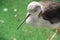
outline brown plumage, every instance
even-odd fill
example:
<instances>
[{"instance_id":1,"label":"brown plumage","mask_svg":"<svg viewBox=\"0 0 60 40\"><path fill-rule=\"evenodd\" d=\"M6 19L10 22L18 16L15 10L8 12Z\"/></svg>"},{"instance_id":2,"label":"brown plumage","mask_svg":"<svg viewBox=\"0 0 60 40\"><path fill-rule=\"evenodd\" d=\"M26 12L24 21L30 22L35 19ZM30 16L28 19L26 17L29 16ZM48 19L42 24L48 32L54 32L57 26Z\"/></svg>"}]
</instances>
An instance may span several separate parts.
<instances>
[{"instance_id":1,"label":"brown plumage","mask_svg":"<svg viewBox=\"0 0 60 40\"><path fill-rule=\"evenodd\" d=\"M43 19L50 21L50 23L53 23L51 24L55 23L60 22L60 3L55 2L51 1L41 1L40 4L44 6L44 9L42 11L42 15ZM53 20L54 20L54 21L53 22Z\"/></svg>"}]
</instances>

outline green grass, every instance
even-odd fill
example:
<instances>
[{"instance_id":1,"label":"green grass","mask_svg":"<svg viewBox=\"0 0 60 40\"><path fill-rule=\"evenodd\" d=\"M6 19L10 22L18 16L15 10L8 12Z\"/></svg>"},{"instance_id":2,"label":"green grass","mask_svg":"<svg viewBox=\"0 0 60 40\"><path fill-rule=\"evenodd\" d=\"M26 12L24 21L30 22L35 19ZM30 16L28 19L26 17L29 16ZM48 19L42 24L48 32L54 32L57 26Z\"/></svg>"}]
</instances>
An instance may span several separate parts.
<instances>
[{"instance_id":1,"label":"green grass","mask_svg":"<svg viewBox=\"0 0 60 40\"><path fill-rule=\"evenodd\" d=\"M4 23L3 23L0 21L0 40L14 40L12 39L16 38L16 40L47 40L47 34L48 34L45 28L36 28L32 27L29 25L25 23L23 24L21 28L17 31L16 30L17 26L18 28L17 24L21 23L21 22L24 18L26 16L27 10L26 11L28 3L32 2L33 1L40 1L38 0L0 0L0 20L5 20L4 21ZM60 34L58 34L54 40L60 40ZM51 36L55 31L56 30L51 30L51 34L50 32ZM6 12L4 12L3 9L6 8L9 10ZM17 10L17 12L14 12L15 7ZM16 13L17 15L15 18Z\"/></svg>"}]
</instances>

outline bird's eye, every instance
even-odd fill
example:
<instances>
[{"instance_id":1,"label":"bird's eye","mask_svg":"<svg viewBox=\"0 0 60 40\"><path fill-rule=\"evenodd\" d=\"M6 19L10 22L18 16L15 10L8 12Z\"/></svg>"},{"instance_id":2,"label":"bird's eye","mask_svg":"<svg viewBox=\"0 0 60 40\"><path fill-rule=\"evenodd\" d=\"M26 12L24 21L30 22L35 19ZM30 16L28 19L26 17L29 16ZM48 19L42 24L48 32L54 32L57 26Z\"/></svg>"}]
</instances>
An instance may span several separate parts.
<instances>
[{"instance_id":1,"label":"bird's eye","mask_svg":"<svg viewBox=\"0 0 60 40\"><path fill-rule=\"evenodd\" d=\"M38 10L34 9L34 13L35 12Z\"/></svg>"},{"instance_id":2,"label":"bird's eye","mask_svg":"<svg viewBox=\"0 0 60 40\"><path fill-rule=\"evenodd\" d=\"M36 6L34 9L34 12L38 11L40 8L40 6Z\"/></svg>"}]
</instances>

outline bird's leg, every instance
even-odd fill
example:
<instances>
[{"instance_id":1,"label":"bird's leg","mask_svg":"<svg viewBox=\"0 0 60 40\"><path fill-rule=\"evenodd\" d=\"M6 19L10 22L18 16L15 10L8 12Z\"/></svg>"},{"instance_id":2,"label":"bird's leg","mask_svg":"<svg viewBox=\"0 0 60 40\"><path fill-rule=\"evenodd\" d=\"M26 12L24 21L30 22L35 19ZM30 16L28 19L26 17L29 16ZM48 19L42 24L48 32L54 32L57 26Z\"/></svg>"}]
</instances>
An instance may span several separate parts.
<instances>
[{"instance_id":1,"label":"bird's leg","mask_svg":"<svg viewBox=\"0 0 60 40\"><path fill-rule=\"evenodd\" d=\"M46 40L50 40L50 29L48 28L46 28L48 35L48 39Z\"/></svg>"},{"instance_id":2,"label":"bird's leg","mask_svg":"<svg viewBox=\"0 0 60 40\"><path fill-rule=\"evenodd\" d=\"M48 28L48 39L46 40L50 40L50 30Z\"/></svg>"},{"instance_id":3,"label":"bird's leg","mask_svg":"<svg viewBox=\"0 0 60 40\"><path fill-rule=\"evenodd\" d=\"M54 38L60 30L60 28L56 28L56 31L53 35L50 40L53 40Z\"/></svg>"},{"instance_id":4,"label":"bird's leg","mask_svg":"<svg viewBox=\"0 0 60 40\"><path fill-rule=\"evenodd\" d=\"M48 32L48 40L50 40L50 32Z\"/></svg>"}]
</instances>

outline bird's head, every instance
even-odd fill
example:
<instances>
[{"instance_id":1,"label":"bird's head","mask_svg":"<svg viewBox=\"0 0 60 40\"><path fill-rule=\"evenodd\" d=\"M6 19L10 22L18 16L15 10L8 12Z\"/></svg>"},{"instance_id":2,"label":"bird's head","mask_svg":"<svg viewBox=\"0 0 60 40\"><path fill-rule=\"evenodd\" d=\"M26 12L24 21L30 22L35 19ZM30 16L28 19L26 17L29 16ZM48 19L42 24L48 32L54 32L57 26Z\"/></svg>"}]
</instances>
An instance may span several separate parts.
<instances>
[{"instance_id":1,"label":"bird's head","mask_svg":"<svg viewBox=\"0 0 60 40\"><path fill-rule=\"evenodd\" d=\"M41 11L41 6L39 2L34 2L36 1L29 3L29 5L27 7L27 12L28 10L27 14L34 15L35 14L39 14Z\"/></svg>"},{"instance_id":2,"label":"bird's head","mask_svg":"<svg viewBox=\"0 0 60 40\"><path fill-rule=\"evenodd\" d=\"M27 15L25 19L23 20L21 24L19 24L17 29L19 29L20 26L21 28L21 26L28 18L29 17L32 15L35 16L35 15L39 15L39 14L41 11L41 6L39 2L34 2L36 1L29 3L27 7Z\"/></svg>"}]
</instances>

